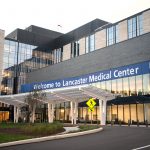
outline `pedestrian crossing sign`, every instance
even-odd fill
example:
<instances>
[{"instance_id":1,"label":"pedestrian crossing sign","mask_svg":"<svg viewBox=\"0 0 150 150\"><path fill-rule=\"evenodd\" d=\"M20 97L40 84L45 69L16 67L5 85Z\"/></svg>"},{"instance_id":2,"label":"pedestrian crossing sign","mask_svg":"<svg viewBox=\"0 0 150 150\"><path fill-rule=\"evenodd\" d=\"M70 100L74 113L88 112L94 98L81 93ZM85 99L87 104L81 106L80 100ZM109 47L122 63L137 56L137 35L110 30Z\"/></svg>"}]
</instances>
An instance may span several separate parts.
<instances>
[{"instance_id":1,"label":"pedestrian crossing sign","mask_svg":"<svg viewBox=\"0 0 150 150\"><path fill-rule=\"evenodd\" d=\"M93 99L95 98L90 98L86 103L89 107L89 111L94 111L94 107L96 104L95 100Z\"/></svg>"}]
</instances>

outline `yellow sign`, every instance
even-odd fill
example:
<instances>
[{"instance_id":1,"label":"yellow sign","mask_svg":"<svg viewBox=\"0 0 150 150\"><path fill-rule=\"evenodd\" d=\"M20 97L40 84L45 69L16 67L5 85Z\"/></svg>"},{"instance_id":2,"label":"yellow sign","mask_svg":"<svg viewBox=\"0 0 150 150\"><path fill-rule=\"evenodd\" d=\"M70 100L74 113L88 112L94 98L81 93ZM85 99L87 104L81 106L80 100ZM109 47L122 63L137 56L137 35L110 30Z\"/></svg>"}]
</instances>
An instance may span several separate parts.
<instances>
[{"instance_id":1,"label":"yellow sign","mask_svg":"<svg viewBox=\"0 0 150 150\"><path fill-rule=\"evenodd\" d=\"M88 110L89 112L93 112L94 111L94 107L92 108L89 107Z\"/></svg>"},{"instance_id":2,"label":"yellow sign","mask_svg":"<svg viewBox=\"0 0 150 150\"><path fill-rule=\"evenodd\" d=\"M91 108L93 108L96 104L96 103L92 97L91 99L90 99L85 103Z\"/></svg>"},{"instance_id":3,"label":"yellow sign","mask_svg":"<svg viewBox=\"0 0 150 150\"><path fill-rule=\"evenodd\" d=\"M96 103L92 97L91 99L90 99L85 103L89 106L88 110L91 112L94 111L94 107L96 104Z\"/></svg>"}]
</instances>

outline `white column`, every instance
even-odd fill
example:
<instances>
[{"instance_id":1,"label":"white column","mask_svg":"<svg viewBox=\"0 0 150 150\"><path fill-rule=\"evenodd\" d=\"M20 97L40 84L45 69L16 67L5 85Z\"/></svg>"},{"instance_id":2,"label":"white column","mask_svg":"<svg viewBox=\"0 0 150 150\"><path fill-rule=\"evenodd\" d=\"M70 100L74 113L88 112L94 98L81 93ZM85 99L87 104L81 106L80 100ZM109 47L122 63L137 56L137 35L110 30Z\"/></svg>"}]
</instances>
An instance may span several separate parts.
<instances>
[{"instance_id":1,"label":"white column","mask_svg":"<svg viewBox=\"0 0 150 150\"><path fill-rule=\"evenodd\" d=\"M101 125L106 125L106 100L99 100L99 103L100 107L99 105L100 109L100 114L101 118L100 116L101 121Z\"/></svg>"},{"instance_id":2,"label":"white column","mask_svg":"<svg viewBox=\"0 0 150 150\"><path fill-rule=\"evenodd\" d=\"M18 123L19 113L19 107L16 107L16 123Z\"/></svg>"},{"instance_id":3,"label":"white column","mask_svg":"<svg viewBox=\"0 0 150 150\"><path fill-rule=\"evenodd\" d=\"M53 123L54 119L54 104L51 104L50 107L51 108L50 111L50 123Z\"/></svg>"},{"instance_id":4,"label":"white column","mask_svg":"<svg viewBox=\"0 0 150 150\"><path fill-rule=\"evenodd\" d=\"M106 125L106 100L103 100L102 113L102 118L101 125Z\"/></svg>"},{"instance_id":5,"label":"white column","mask_svg":"<svg viewBox=\"0 0 150 150\"><path fill-rule=\"evenodd\" d=\"M32 118L31 122L34 123L35 117L35 113L36 105L33 106Z\"/></svg>"},{"instance_id":6,"label":"white column","mask_svg":"<svg viewBox=\"0 0 150 150\"><path fill-rule=\"evenodd\" d=\"M18 107L14 106L14 123L16 123L16 108Z\"/></svg>"},{"instance_id":7,"label":"white column","mask_svg":"<svg viewBox=\"0 0 150 150\"><path fill-rule=\"evenodd\" d=\"M48 103L48 121L49 123L53 123L54 117L54 104L50 103Z\"/></svg>"},{"instance_id":8,"label":"white column","mask_svg":"<svg viewBox=\"0 0 150 150\"><path fill-rule=\"evenodd\" d=\"M101 116L102 112L102 100L99 99L99 107L100 119L100 123L102 119L102 114Z\"/></svg>"},{"instance_id":9,"label":"white column","mask_svg":"<svg viewBox=\"0 0 150 150\"><path fill-rule=\"evenodd\" d=\"M48 123L50 123L50 116L51 118L50 113L50 103L48 103Z\"/></svg>"},{"instance_id":10,"label":"white column","mask_svg":"<svg viewBox=\"0 0 150 150\"><path fill-rule=\"evenodd\" d=\"M74 102L74 112L73 110L74 114L73 117L74 115L74 124L77 124L78 111L78 102Z\"/></svg>"},{"instance_id":11,"label":"white column","mask_svg":"<svg viewBox=\"0 0 150 150\"><path fill-rule=\"evenodd\" d=\"M73 106L73 102L71 100L70 104L70 108L71 106L70 110L71 114L70 112L71 116L71 123L74 124L74 119Z\"/></svg>"}]
</instances>

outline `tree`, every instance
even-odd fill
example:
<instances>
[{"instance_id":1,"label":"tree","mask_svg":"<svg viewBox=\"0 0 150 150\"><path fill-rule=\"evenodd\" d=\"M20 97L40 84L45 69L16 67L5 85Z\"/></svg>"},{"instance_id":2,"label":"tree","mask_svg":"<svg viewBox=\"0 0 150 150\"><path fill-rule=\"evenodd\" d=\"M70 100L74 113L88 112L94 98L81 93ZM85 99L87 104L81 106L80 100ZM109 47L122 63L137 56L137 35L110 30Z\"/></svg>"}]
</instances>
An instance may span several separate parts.
<instances>
[{"instance_id":1,"label":"tree","mask_svg":"<svg viewBox=\"0 0 150 150\"><path fill-rule=\"evenodd\" d=\"M35 109L41 105L45 103L46 97L46 93L41 90L42 91L38 90L35 90L31 92L26 96L24 101L28 104L27 115L26 113L27 117L27 121L29 121L33 123L34 123L35 117Z\"/></svg>"}]
</instances>

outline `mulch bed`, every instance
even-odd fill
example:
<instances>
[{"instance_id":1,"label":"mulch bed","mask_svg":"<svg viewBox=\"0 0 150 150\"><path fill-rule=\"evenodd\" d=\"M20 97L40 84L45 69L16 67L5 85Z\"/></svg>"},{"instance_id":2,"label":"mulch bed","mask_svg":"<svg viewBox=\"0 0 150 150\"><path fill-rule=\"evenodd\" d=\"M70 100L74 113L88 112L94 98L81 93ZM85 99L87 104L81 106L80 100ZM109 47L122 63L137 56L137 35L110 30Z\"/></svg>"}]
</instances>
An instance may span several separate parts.
<instances>
[{"instance_id":1,"label":"mulch bed","mask_svg":"<svg viewBox=\"0 0 150 150\"><path fill-rule=\"evenodd\" d=\"M15 134L20 135L26 135L35 137L39 137L53 135L60 133L65 131L65 129L58 130L56 133L54 133L50 134L52 133L40 134L26 133L26 132L18 128L0 128L0 133L12 134L17 135Z\"/></svg>"}]
</instances>

